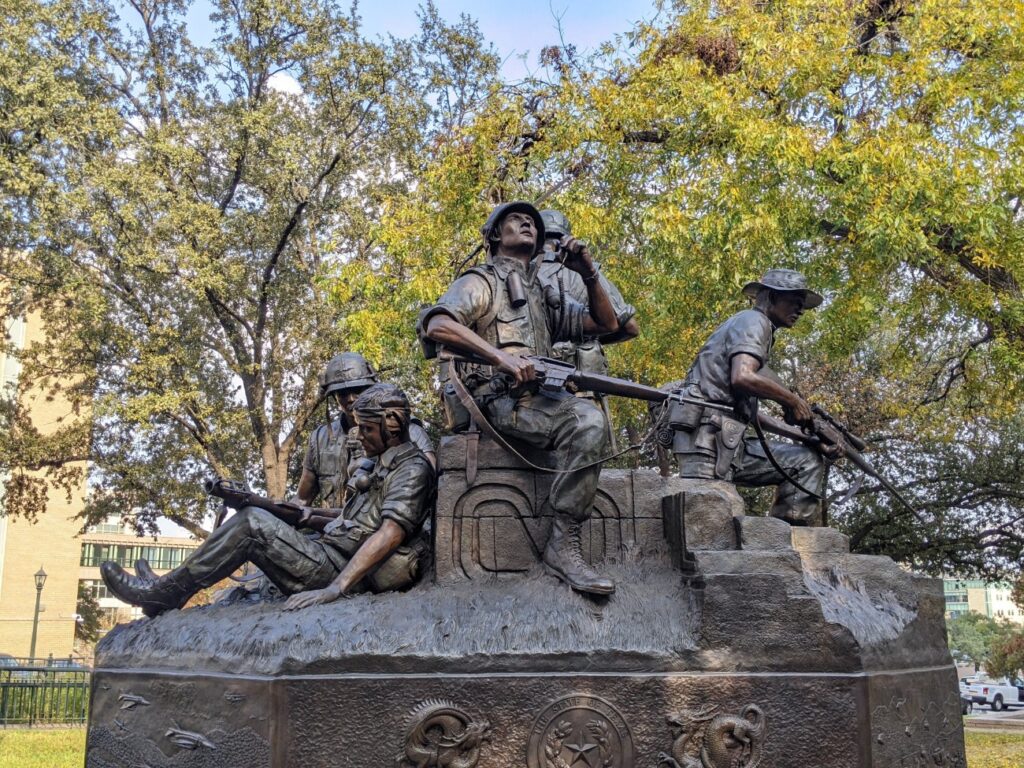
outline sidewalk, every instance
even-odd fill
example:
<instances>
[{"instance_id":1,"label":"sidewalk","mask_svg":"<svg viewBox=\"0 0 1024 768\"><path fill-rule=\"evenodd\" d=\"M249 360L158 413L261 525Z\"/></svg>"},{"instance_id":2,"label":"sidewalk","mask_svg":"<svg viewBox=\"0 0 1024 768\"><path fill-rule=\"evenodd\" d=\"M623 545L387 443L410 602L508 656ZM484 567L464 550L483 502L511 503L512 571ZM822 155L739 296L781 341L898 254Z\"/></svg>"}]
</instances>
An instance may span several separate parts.
<instances>
[{"instance_id":1,"label":"sidewalk","mask_svg":"<svg viewBox=\"0 0 1024 768\"><path fill-rule=\"evenodd\" d=\"M1024 732L1024 710L1007 711L998 713L994 712L987 708L983 709L976 707L973 714L968 716L964 720L965 729L974 730Z\"/></svg>"}]
</instances>

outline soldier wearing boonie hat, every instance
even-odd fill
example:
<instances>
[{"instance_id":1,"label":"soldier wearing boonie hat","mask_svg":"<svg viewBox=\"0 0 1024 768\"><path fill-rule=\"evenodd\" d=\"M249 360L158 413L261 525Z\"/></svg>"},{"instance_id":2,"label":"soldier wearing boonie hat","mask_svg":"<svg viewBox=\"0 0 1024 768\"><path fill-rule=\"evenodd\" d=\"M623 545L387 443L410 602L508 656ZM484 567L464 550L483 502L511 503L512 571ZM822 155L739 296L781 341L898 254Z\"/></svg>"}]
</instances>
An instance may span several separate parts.
<instances>
[{"instance_id":1,"label":"soldier wearing boonie hat","mask_svg":"<svg viewBox=\"0 0 1024 768\"><path fill-rule=\"evenodd\" d=\"M809 438L800 428L810 428L814 421L808 404L780 381L767 365L777 329L792 327L805 310L820 306L824 297L808 287L805 276L792 269L770 269L759 279L744 284L743 293L753 300L753 306L732 316L714 331L699 352L682 385L683 395L709 403L705 406L680 404L670 419L675 430L673 445L682 477L725 480L742 486L778 486L771 514L795 525L822 525L818 496L824 473L823 452L828 459L841 456L841 449L830 447L811 447ZM764 428L787 436L796 442L762 441L747 432L755 420ZM783 407L785 423L757 409L760 399L774 400Z\"/></svg>"}]
</instances>

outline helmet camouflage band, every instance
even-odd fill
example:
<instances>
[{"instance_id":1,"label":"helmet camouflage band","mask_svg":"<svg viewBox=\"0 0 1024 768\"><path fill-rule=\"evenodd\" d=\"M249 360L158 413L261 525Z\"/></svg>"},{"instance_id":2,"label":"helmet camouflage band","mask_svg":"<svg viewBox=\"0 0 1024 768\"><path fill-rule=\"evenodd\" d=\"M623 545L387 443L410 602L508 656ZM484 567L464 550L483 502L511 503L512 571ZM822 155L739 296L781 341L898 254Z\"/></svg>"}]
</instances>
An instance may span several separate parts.
<instances>
[{"instance_id":1,"label":"helmet camouflage band","mask_svg":"<svg viewBox=\"0 0 1024 768\"><path fill-rule=\"evenodd\" d=\"M571 225L566 215L560 211L549 209L540 211L545 228L545 238L560 238L564 236L571 236Z\"/></svg>"},{"instance_id":2,"label":"helmet camouflage band","mask_svg":"<svg viewBox=\"0 0 1024 768\"><path fill-rule=\"evenodd\" d=\"M526 213L533 219L537 233L537 241L535 245L535 255L543 251L545 236L545 225L540 213L534 206L527 202L517 201L500 204L494 208L481 229L485 248L492 254L496 249L496 243L490 239L505 216L514 212Z\"/></svg>"},{"instance_id":3,"label":"helmet camouflage band","mask_svg":"<svg viewBox=\"0 0 1024 768\"><path fill-rule=\"evenodd\" d=\"M407 396L397 386L387 383L378 383L361 393L353 403L353 410L357 418L362 421L379 421L385 439L396 436L405 439L408 435L411 408Z\"/></svg>"},{"instance_id":4,"label":"helmet camouflage band","mask_svg":"<svg viewBox=\"0 0 1024 768\"><path fill-rule=\"evenodd\" d=\"M346 352L334 356L328 363L319 380L321 395L325 396L334 392L367 388L378 382L377 373L362 355L352 352Z\"/></svg>"}]
</instances>

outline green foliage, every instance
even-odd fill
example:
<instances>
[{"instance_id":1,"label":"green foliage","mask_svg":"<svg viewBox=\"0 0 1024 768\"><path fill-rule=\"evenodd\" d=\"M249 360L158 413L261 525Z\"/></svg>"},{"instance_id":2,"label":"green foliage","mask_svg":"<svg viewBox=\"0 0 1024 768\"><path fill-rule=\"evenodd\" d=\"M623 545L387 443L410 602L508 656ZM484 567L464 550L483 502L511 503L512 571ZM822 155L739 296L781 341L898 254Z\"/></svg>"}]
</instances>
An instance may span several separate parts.
<instances>
[{"instance_id":1,"label":"green foliage","mask_svg":"<svg viewBox=\"0 0 1024 768\"><path fill-rule=\"evenodd\" d=\"M1013 629L1007 625L976 612L968 612L947 621L947 634L948 644L957 662L973 662L976 670L983 665L989 673L994 675L989 666L994 646L1013 633Z\"/></svg>"},{"instance_id":2,"label":"green foliage","mask_svg":"<svg viewBox=\"0 0 1024 768\"><path fill-rule=\"evenodd\" d=\"M1024 354L1022 183L1024 175L1024 16L1018 4L823 0L662 2L658 15L585 57L570 47L545 49L536 75L518 84L499 81L498 60L468 17L447 25L428 3L416 40L370 41L332 2L217 3L218 38L207 50L188 41L179 3L87 4L82 0L14 2L0 48L4 148L3 272L13 287L9 311L40 308L61 344L24 352L26 379L58 387L81 407L81 420L58 440L19 426L0 467L44 470L52 482L84 448L95 470L91 514L135 509L146 523L161 513L195 521L205 510L196 485L212 469L284 493L308 424L318 418L313 374L334 351L351 347L386 365L427 416L434 414L433 369L423 363L411 330L416 316L475 257L481 223L494 202L521 197L564 210L638 312L641 338L608 351L613 374L657 384L680 379L711 329L745 304L739 287L772 265L800 268L830 301L778 338L776 366L789 382L842 417L875 447L869 457L924 510L921 524L869 483L847 507L829 510L860 551L890 554L918 569L1000 577L1017 570L1024 549L1020 401ZM647 433L646 408L620 401L613 406L626 443ZM32 513L34 474L8 491L7 505ZM278 71L295 76L301 96L272 88ZM648 449L623 461L652 467L657 457Z\"/></svg>"},{"instance_id":3,"label":"green foliage","mask_svg":"<svg viewBox=\"0 0 1024 768\"><path fill-rule=\"evenodd\" d=\"M987 671L994 677L1005 677L1009 679L1018 677L1024 673L1024 633L1014 632L998 639L994 642L986 666Z\"/></svg>"},{"instance_id":4,"label":"green foliage","mask_svg":"<svg viewBox=\"0 0 1024 768\"><path fill-rule=\"evenodd\" d=\"M537 200L565 211L638 312L642 336L609 351L613 373L654 383L679 380L714 325L745 305L739 287L771 266L796 267L829 295L829 303L779 338L776 364L786 360L782 375L880 446L871 458L926 509L926 526L908 519L873 484L848 508L832 510L832 520L854 536L863 551L884 551L932 573L953 567L994 577L1014 570L1024 547L1018 477L1010 460L1019 433L1017 404L1024 359L1021 240L1024 15L1017 6L987 4L889 3L805 0L783 3L701 1L662 3L659 15L585 59L570 48L545 50L540 73L528 82L497 88L470 125L434 150L417 187L387 202L378 234L392 262L419 276L414 283L379 285L390 307L409 318L450 280L474 244L477 229L491 203L514 198ZM617 417L629 439L647 432L644 408L616 402ZM956 461L969 468L950 486L943 485Z\"/></svg>"},{"instance_id":5,"label":"green foliage","mask_svg":"<svg viewBox=\"0 0 1024 768\"><path fill-rule=\"evenodd\" d=\"M348 283L348 265L378 253L371 229L385 197L402 192L418 172L423 147L463 121L497 62L468 21L446 26L430 4L423 10L423 31L414 41L370 40L362 35L357 17L331 2L220 2L213 5L217 37L208 49L192 44L183 26L188 4L148 1L126 4L28 0L10 11L22 23L4 27L0 84L47 75L55 84L5 92L0 128L14 166L2 183L9 226L0 245L0 267L9 284L5 313L41 312L49 338L19 352L23 380L69 399L79 418L63 435L42 434L14 404L8 404L11 441L0 455L0 466L15 473L4 500L8 513L30 516L42 509L44 483L56 484L72 459L86 458L92 471L88 517L130 512L142 528L163 514L197 531L207 507L199 483L211 473L244 479L280 497L310 424L322 417L315 375L334 353L353 346L380 363L390 351L373 336L409 337L408 329L387 316L365 323L361 311L374 286ZM339 279L349 292L347 302L328 301ZM33 116L40 126L30 140L23 138Z\"/></svg>"},{"instance_id":6,"label":"green foliage","mask_svg":"<svg viewBox=\"0 0 1024 768\"><path fill-rule=\"evenodd\" d=\"M75 631L75 639L90 644L95 642L99 639L102 626L103 613L92 589L83 582L79 581L77 596L76 612L79 618L76 622Z\"/></svg>"}]
</instances>

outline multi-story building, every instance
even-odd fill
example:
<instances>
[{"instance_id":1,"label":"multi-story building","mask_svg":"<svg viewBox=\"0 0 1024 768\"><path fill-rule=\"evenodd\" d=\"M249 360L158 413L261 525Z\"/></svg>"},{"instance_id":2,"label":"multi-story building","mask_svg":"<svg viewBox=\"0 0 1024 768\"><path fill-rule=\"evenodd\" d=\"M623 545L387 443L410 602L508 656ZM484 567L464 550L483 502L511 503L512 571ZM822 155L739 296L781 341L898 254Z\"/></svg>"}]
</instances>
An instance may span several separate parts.
<instances>
[{"instance_id":1,"label":"multi-story building","mask_svg":"<svg viewBox=\"0 0 1024 768\"><path fill-rule=\"evenodd\" d=\"M1014 603L1011 598L1012 585L1004 582L990 584L980 580L968 580L947 578L943 580L947 618L954 618L969 612L975 612L997 620L1024 625L1024 609Z\"/></svg>"},{"instance_id":2,"label":"multi-story building","mask_svg":"<svg viewBox=\"0 0 1024 768\"><path fill-rule=\"evenodd\" d=\"M106 615L105 627L142 615L138 610L108 595L99 574L98 564L110 558L131 569L138 558L145 557L159 574L179 564L198 543L187 537L139 537L124 529L119 520L111 520L83 531L80 517L88 489L84 478L69 499L63 491L49 490L45 512L33 521L0 515L0 652L18 657L29 657L37 594L35 575L41 569L47 574L40 595L35 656L67 656L73 653L79 585L83 581L96 595ZM43 433L57 428L70 411L70 405L59 397L53 398L40 386L21 383L17 358L0 353L0 390L15 386L20 402L28 408L34 425ZM16 348L45 339L44 324L36 314L7 323L5 330ZM7 479L0 475L0 489Z\"/></svg>"},{"instance_id":3,"label":"multi-story building","mask_svg":"<svg viewBox=\"0 0 1024 768\"><path fill-rule=\"evenodd\" d=\"M99 525L91 526L80 538L79 580L92 591L105 615L103 626L107 630L117 623L142 617L141 609L124 603L109 593L100 575L99 567L102 562L111 560L128 569L134 569L135 562L141 558L145 558L156 573L162 574L179 565L199 545L194 539L186 537L158 536L140 537L124 527L119 519L112 518Z\"/></svg>"}]
</instances>

